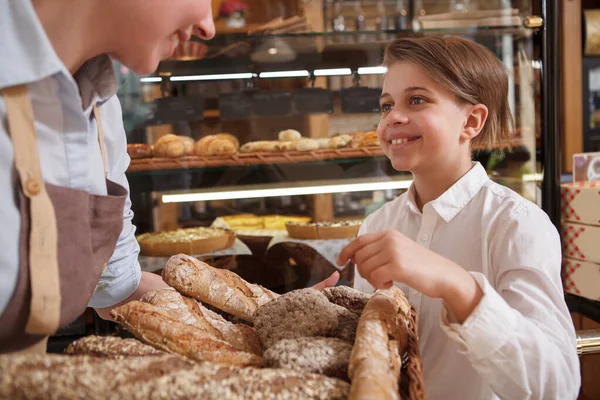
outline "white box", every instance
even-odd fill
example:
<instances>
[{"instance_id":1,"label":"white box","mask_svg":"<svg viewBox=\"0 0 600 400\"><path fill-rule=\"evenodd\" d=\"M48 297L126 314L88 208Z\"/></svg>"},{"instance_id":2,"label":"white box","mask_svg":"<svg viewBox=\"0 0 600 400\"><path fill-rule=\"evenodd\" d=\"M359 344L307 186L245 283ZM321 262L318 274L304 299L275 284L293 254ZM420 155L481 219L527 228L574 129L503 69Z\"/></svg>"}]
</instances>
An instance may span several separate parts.
<instances>
[{"instance_id":1,"label":"white box","mask_svg":"<svg viewBox=\"0 0 600 400\"><path fill-rule=\"evenodd\" d=\"M563 221L561 228L562 243L563 257L585 261L600 263L600 227L587 225L577 224Z\"/></svg>"}]
</instances>

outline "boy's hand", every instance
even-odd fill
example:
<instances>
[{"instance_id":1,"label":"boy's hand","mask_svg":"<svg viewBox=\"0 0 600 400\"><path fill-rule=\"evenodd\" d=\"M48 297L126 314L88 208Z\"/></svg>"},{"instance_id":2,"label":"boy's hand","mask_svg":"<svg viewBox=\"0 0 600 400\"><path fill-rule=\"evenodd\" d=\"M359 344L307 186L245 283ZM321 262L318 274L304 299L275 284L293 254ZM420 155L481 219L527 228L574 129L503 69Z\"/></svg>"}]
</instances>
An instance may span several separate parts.
<instances>
[{"instance_id":1,"label":"boy's hand","mask_svg":"<svg viewBox=\"0 0 600 400\"><path fill-rule=\"evenodd\" d=\"M371 233L360 236L343 249L338 260L338 265L344 265L350 260L357 265L358 271L375 289L383 289L391 287L394 281L403 283L432 298L442 298L449 306L459 320L466 318L478 303L482 295L481 290L472 276L461 267L449 260L425 248L398 232L393 230L381 232Z\"/></svg>"},{"instance_id":2,"label":"boy's hand","mask_svg":"<svg viewBox=\"0 0 600 400\"><path fill-rule=\"evenodd\" d=\"M335 286L339 280L340 276L339 272L335 271L334 273L324 280L312 286L312 288L318 290L322 290L326 288Z\"/></svg>"}]
</instances>

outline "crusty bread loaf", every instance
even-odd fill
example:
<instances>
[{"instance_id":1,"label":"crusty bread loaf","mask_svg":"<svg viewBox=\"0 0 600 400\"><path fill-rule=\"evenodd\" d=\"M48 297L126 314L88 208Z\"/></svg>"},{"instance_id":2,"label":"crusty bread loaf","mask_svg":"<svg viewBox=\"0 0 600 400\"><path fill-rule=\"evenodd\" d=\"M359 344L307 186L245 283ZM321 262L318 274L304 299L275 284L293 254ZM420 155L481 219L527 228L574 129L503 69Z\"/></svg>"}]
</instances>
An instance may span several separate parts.
<instances>
[{"instance_id":1,"label":"crusty bread loaf","mask_svg":"<svg viewBox=\"0 0 600 400\"><path fill-rule=\"evenodd\" d=\"M182 139L175 135L171 134L167 134L159 138L155 143L153 147L153 152L155 156L160 157L166 157L175 158L183 156L186 152L186 148L184 143Z\"/></svg>"},{"instance_id":2,"label":"crusty bread loaf","mask_svg":"<svg viewBox=\"0 0 600 400\"><path fill-rule=\"evenodd\" d=\"M241 351L225 341L218 339L196 327L184 323L172 318L168 314L157 307L150 304L138 301L133 301L115 308L111 312L111 316L125 327L139 339L161 350L172 352L197 361L210 361L222 364L244 366L260 366L262 362L262 357L247 352Z\"/></svg>"},{"instance_id":3,"label":"crusty bread loaf","mask_svg":"<svg viewBox=\"0 0 600 400\"><path fill-rule=\"evenodd\" d=\"M399 399L399 387L401 364L401 356L406 351L407 341L408 322L410 317L410 306L400 289L393 287L386 290L380 290L371 296L360 318L349 366L349 376L352 382L349 399Z\"/></svg>"},{"instance_id":4,"label":"crusty bread loaf","mask_svg":"<svg viewBox=\"0 0 600 400\"><path fill-rule=\"evenodd\" d=\"M346 134L342 134L342 135L335 136L329 139L328 146L328 147L333 149L342 148L349 146L352 142L352 136Z\"/></svg>"},{"instance_id":5,"label":"crusty bread loaf","mask_svg":"<svg viewBox=\"0 0 600 400\"><path fill-rule=\"evenodd\" d=\"M182 298L196 319L199 323L211 325L209 326L218 332L218 337L226 341L241 350L260 355L262 355L262 346L258 336L254 329L243 324L235 324L228 321L218 314L206 308L197 300L187 297Z\"/></svg>"},{"instance_id":6,"label":"crusty bread loaf","mask_svg":"<svg viewBox=\"0 0 600 400\"><path fill-rule=\"evenodd\" d=\"M301 373L283 369L242 368L205 362L200 364L191 363L180 357L174 356L131 358L123 360L107 360L99 358L82 356L47 355L0 355L0 398L13 400L38 399L51 400L84 398L88 400L113 399L144 400L189 400L193 399L212 400L262 400L266 399L277 400L341 400L347 397L349 384L340 380L310 373Z\"/></svg>"},{"instance_id":7,"label":"crusty bread loaf","mask_svg":"<svg viewBox=\"0 0 600 400\"><path fill-rule=\"evenodd\" d=\"M194 146L194 154L201 156L222 156L235 154L239 148L239 142L236 137L228 133L220 133L212 135L208 135L200 139Z\"/></svg>"},{"instance_id":8,"label":"crusty bread loaf","mask_svg":"<svg viewBox=\"0 0 600 400\"><path fill-rule=\"evenodd\" d=\"M166 283L173 287L183 294L209 304L231 314L252 322L256 310L261 306L276 298L278 295L258 285L252 284L247 282L231 271L215 268L193 257L182 254L178 254L170 258L162 272L162 276Z\"/></svg>"},{"instance_id":9,"label":"crusty bread loaf","mask_svg":"<svg viewBox=\"0 0 600 400\"><path fill-rule=\"evenodd\" d=\"M86 355L114 359L130 357L159 356L168 354L164 352L146 344L136 339L126 339L118 337L108 336L102 336L90 335L77 340L71 343L65 350L65 354L76 355Z\"/></svg>"},{"instance_id":10,"label":"crusty bread loaf","mask_svg":"<svg viewBox=\"0 0 600 400\"><path fill-rule=\"evenodd\" d=\"M140 300L140 301L151 304L162 310L172 318L189 325L195 326L215 336L219 333L210 331L210 325L204 326L197 321L184 302L181 294L172 288L165 288L145 293Z\"/></svg>"},{"instance_id":11,"label":"crusty bread loaf","mask_svg":"<svg viewBox=\"0 0 600 400\"><path fill-rule=\"evenodd\" d=\"M316 140L308 138L303 138L293 142L292 149L298 151L311 151L316 150L319 148L319 144Z\"/></svg>"},{"instance_id":12,"label":"crusty bread loaf","mask_svg":"<svg viewBox=\"0 0 600 400\"><path fill-rule=\"evenodd\" d=\"M336 338L324 337L302 337L294 339L285 339L281 340L266 350L264 354L265 365L269 367L280 368L285 368L300 372L308 372L317 373L344 380L348 380L347 372L352 346L351 344Z\"/></svg>"},{"instance_id":13,"label":"crusty bread loaf","mask_svg":"<svg viewBox=\"0 0 600 400\"><path fill-rule=\"evenodd\" d=\"M359 316L361 315L370 297L371 296L348 286L339 285L341 286L330 287L323 290L324 295L328 298L329 301L345 308Z\"/></svg>"}]
</instances>

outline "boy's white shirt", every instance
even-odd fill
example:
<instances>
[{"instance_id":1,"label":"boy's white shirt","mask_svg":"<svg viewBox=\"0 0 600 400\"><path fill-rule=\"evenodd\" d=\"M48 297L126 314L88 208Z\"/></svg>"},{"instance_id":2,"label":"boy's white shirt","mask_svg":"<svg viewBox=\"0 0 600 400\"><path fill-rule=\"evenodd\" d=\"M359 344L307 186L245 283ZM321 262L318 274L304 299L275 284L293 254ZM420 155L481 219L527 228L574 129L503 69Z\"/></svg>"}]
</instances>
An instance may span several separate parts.
<instances>
[{"instance_id":1,"label":"boy's white shirt","mask_svg":"<svg viewBox=\"0 0 600 400\"><path fill-rule=\"evenodd\" d=\"M457 324L441 300L430 298L405 285L397 283L419 314L419 341L424 370L427 399L442 399L576 399L581 385L574 327L565 303L561 279L561 247L558 233L546 214L538 207L511 190L490 180L481 164L475 162L473 168L440 197L424 206L422 214L414 202L414 186L398 198L388 203L367 218L361 227L359 234L389 230L397 230L421 245L453 261L470 272L483 290L484 296L475 310L462 325ZM355 271L355 289L370 293L374 291L373 287Z\"/></svg>"}]
</instances>

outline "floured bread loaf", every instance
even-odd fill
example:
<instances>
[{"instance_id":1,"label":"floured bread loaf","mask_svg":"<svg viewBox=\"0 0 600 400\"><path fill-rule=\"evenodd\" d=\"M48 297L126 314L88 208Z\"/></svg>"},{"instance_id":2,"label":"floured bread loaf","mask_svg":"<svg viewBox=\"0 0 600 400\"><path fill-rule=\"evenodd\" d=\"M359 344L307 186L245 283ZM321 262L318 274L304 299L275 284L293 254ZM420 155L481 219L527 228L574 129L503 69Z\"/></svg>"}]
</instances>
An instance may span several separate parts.
<instances>
[{"instance_id":1,"label":"floured bread loaf","mask_svg":"<svg viewBox=\"0 0 600 400\"><path fill-rule=\"evenodd\" d=\"M379 290L371 296L360 318L349 367L349 376L352 382L351 392L349 399L399 399L399 386L401 366L401 355L405 353L407 346L407 334L411 308L401 290L395 287L385 290Z\"/></svg>"},{"instance_id":2,"label":"floured bread loaf","mask_svg":"<svg viewBox=\"0 0 600 400\"><path fill-rule=\"evenodd\" d=\"M218 339L196 327L184 323L172 318L165 312L159 308L150 304L138 301L133 301L117 307L111 311L111 316L125 327L139 339L159 349L175 353L196 361L210 361L222 364L242 366L261 366L262 358L258 355L242 351L225 341Z\"/></svg>"},{"instance_id":3,"label":"floured bread loaf","mask_svg":"<svg viewBox=\"0 0 600 400\"><path fill-rule=\"evenodd\" d=\"M338 325L337 313L333 306L321 292L310 288L291 291L283 295L259 308L256 313L254 320L254 326L265 348L270 347L282 339L316 336L329 336L333 334Z\"/></svg>"},{"instance_id":4,"label":"floured bread loaf","mask_svg":"<svg viewBox=\"0 0 600 400\"><path fill-rule=\"evenodd\" d=\"M127 357L159 356L168 354L135 339L128 338L124 339L119 337L90 335L77 340L73 342L65 349L65 353L71 355L86 355L114 359L119 359Z\"/></svg>"},{"instance_id":5,"label":"floured bread loaf","mask_svg":"<svg viewBox=\"0 0 600 400\"><path fill-rule=\"evenodd\" d=\"M188 296L209 304L231 314L249 321L253 321L255 311L260 307L276 298L277 294L258 285L252 284L247 282L231 271L215 268L193 257L181 254L170 258L162 273L164 281L181 293Z\"/></svg>"},{"instance_id":6,"label":"floured bread loaf","mask_svg":"<svg viewBox=\"0 0 600 400\"><path fill-rule=\"evenodd\" d=\"M319 337L302 337L304 338L286 339L281 340L266 350L264 354L265 366L277 368L285 368L300 372L308 372L317 373L345 380L348 380L347 372L350 356L352 349L352 345L337 338Z\"/></svg>"},{"instance_id":7,"label":"floured bread loaf","mask_svg":"<svg viewBox=\"0 0 600 400\"><path fill-rule=\"evenodd\" d=\"M0 355L0 398L13 400L38 399L51 400L83 398L87 400L123 399L132 400L188 400L192 399L213 400L267 400L342 400L348 397L349 384L340 380L319 375L282 369L262 369L225 366L207 362L196 364L176 356L133 358L122 360L111 360L82 356L49 355Z\"/></svg>"},{"instance_id":8,"label":"floured bread loaf","mask_svg":"<svg viewBox=\"0 0 600 400\"><path fill-rule=\"evenodd\" d=\"M226 341L240 350L250 352L258 355L262 355L262 346L255 331L251 328L242 324L234 324L227 321L219 315L207 309L200 303L193 299L189 298L183 296L172 288L167 288L147 293L141 299L142 302L146 302L156 306L166 312L172 317L180 321L198 328L219 339Z\"/></svg>"}]
</instances>

